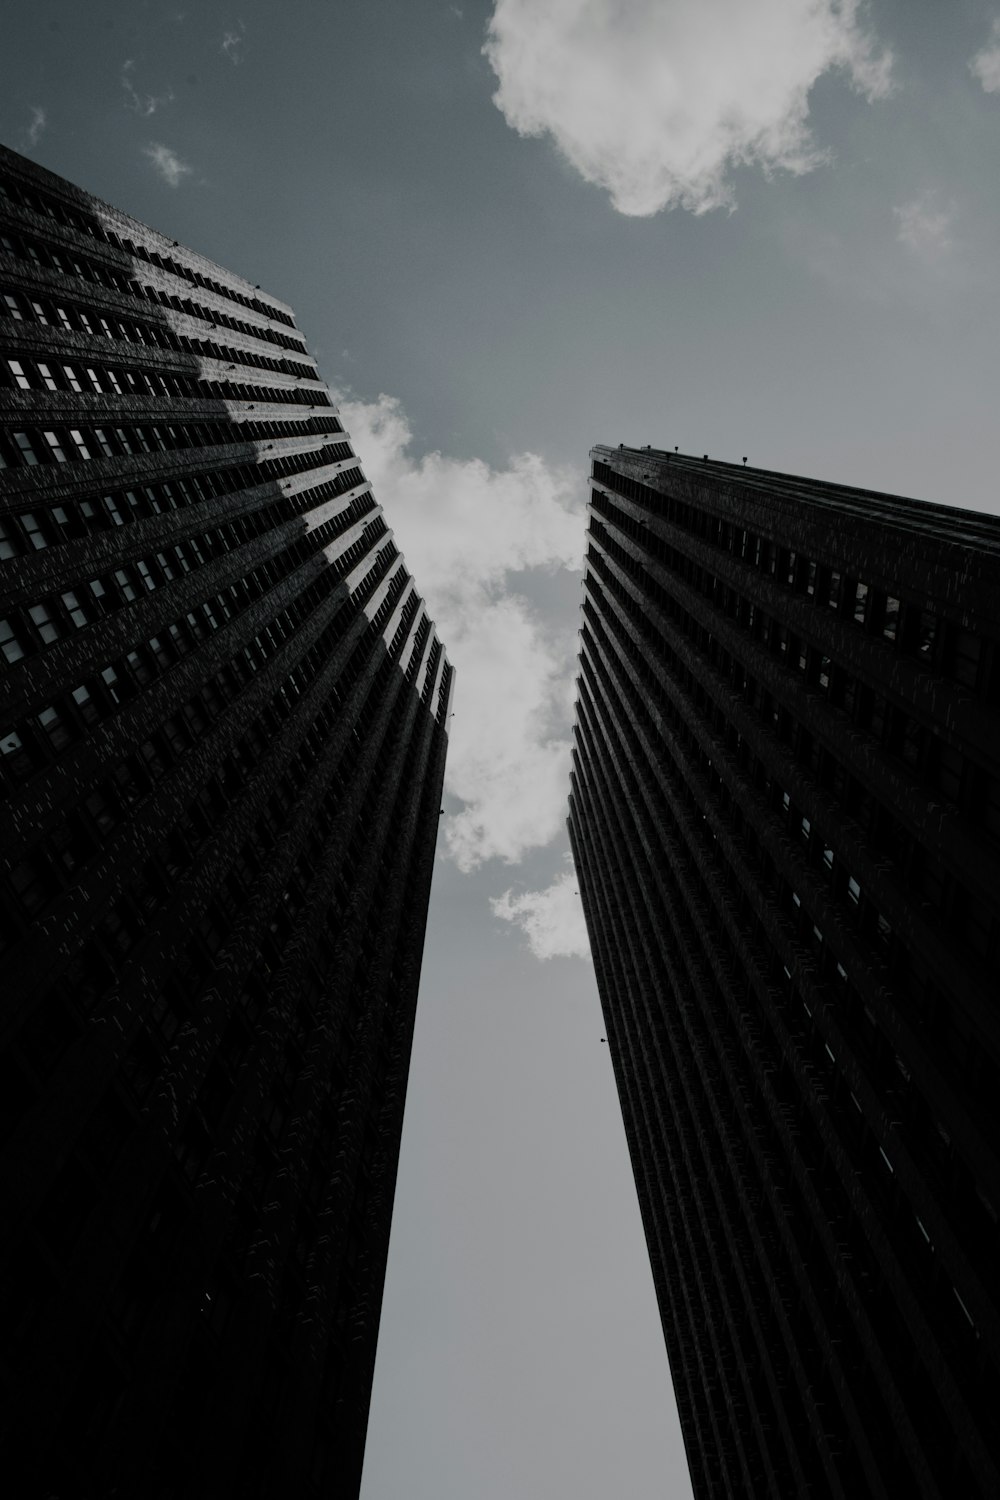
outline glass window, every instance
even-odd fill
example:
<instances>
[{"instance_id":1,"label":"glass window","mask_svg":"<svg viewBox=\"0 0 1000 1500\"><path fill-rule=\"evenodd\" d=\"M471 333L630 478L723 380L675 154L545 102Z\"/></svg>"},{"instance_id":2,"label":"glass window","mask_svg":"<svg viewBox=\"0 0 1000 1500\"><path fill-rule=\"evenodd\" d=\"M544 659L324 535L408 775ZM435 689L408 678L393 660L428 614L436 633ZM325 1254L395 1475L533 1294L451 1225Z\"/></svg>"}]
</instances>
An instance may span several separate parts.
<instances>
[{"instance_id":1,"label":"glass window","mask_svg":"<svg viewBox=\"0 0 1000 1500\"><path fill-rule=\"evenodd\" d=\"M49 540L46 532L38 516L31 512L22 513L20 518L21 524L31 543L36 549L41 550L48 546Z\"/></svg>"},{"instance_id":2,"label":"glass window","mask_svg":"<svg viewBox=\"0 0 1000 1500\"><path fill-rule=\"evenodd\" d=\"M856 622L863 625L865 621L868 597L868 585L859 581L855 586L853 610L853 616Z\"/></svg>"},{"instance_id":3,"label":"glass window","mask_svg":"<svg viewBox=\"0 0 1000 1500\"><path fill-rule=\"evenodd\" d=\"M91 454L82 433L79 429L70 429L70 438L76 450L77 456L82 459L87 460L91 459Z\"/></svg>"},{"instance_id":4,"label":"glass window","mask_svg":"<svg viewBox=\"0 0 1000 1500\"><path fill-rule=\"evenodd\" d=\"M21 389L30 389L31 383L26 374L23 366L20 361L12 359L8 359L7 363L16 386Z\"/></svg>"},{"instance_id":5,"label":"glass window","mask_svg":"<svg viewBox=\"0 0 1000 1500\"><path fill-rule=\"evenodd\" d=\"M80 392L82 389L78 374L73 366L68 364L63 364L62 370L68 386L71 391Z\"/></svg>"},{"instance_id":6,"label":"glass window","mask_svg":"<svg viewBox=\"0 0 1000 1500\"><path fill-rule=\"evenodd\" d=\"M51 457L55 461L59 463L67 463L67 455L62 445L60 438L55 430L44 430L43 437Z\"/></svg>"},{"instance_id":7,"label":"glass window","mask_svg":"<svg viewBox=\"0 0 1000 1500\"><path fill-rule=\"evenodd\" d=\"M114 571L114 578L124 598L129 601L133 601L137 597L136 592L127 572L122 569Z\"/></svg>"},{"instance_id":8,"label":"glass window","mask_svg":"<svg viewBox=\"0 0 1000 1500\"><path fill-rule=\"evenodd\" d=\"M0 560L5 560L17 554L16 538L14 530L9 521L0 519Z\"/></svg>"},{"instance_id":9,"label":"glass window","mask_svg":"<svg viewBox=\"0 0 1000 1500\"><path fill-rule=\"evenodd\" d=\"M77 592L67 591L61 595L61 601L73 623L76 628L82 628L90 622Z\"/></svg>"},{"instance_id":10,"label":"glass window","mask_svg":"<svg viewBox=\"0 0 1000 1500\"><path fill-rule=\"evenodd\" d=\"M24 431L15 431L12 435L16 449L20 455L22 462L28 465L37 465L40 461L39 457L35 451L29 434Z\"/></svg>"},{"instance_id":11,"label":"glass window","mask_svg":"<svg viewBox=\"0 0 1000 1500\"><path fill-rule=\"evenodd\" d=\"M43 643L50 644L58 639L58 631L47 606L41 604L29 608L28 614L37 632Z\"/></svg>"},{"instance_id":12,"label":"glass window","mask_svg":"<svg viewBox=\"0 0 1000 1500\"><path fill-rule=\"evenodd\" d=\"M21 659L25 654L18 639L14 625L10 619L0 619L0 650L7 661L12 664Z\"/></svg>"},{"instance_id":13,"label":"glass window","mask_svg":"<svg viewBox=\"0 0 1000 1500\"><path fill-rule=\"evenodd\" d=\"M48 364L39 362L37 366L38 371L46 388L51 391L55 391L59 389L59 385Z\"/></svg>"},{"instance_id":14,"label":"glass window","mask_svg":"<svg viewBox=\"0 0 1000 1500\"><path fill-rule=\"evenodd\" d=\"M900 609L900 600L889 595L886 599L882 631L883 636L890 640L896 640Z\"/></svg>"}]
</instances>

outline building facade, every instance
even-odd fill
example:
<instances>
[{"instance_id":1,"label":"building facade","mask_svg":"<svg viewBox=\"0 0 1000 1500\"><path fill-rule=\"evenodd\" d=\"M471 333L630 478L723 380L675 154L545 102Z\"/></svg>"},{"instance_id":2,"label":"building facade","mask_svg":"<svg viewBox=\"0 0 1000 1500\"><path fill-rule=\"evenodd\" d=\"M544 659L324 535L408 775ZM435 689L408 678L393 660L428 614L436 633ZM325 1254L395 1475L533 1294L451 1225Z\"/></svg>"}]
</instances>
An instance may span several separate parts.
<instances>
[{"instance_id":1,"label":"building facade","mask_svg":"<svg viewBox=\"0 0 1000 1500\"><path fill-rule=\"evenodd\" d=\"M428 896L438 826L452 675L430 620L289 309L254 286L6 150L0 153L0 727L3 975L0 1161L4 1474L20 1496L355 1496L359 1486Z\"/></svg>"},{"instance_id":2,"label":"building facade","mask_svg":"<svg viewBox=\"0 0 1000 1500\"><path fill-rule=\"evenodd\" d=\"M1000 1262L1000 1011L996 999L1000 907L1000 518L652 450L594 449L570 830L696 1499L990 1496L1000 1494L998 1266Z\"/></svg>"}]
</instances>

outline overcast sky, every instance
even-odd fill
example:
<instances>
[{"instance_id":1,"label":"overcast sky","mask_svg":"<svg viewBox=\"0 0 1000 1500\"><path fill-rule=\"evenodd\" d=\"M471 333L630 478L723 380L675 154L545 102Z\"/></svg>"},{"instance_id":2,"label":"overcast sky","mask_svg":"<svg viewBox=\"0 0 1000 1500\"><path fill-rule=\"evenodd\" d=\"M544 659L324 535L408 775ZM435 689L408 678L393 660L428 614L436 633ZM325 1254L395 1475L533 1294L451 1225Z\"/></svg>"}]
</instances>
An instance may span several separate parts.
<instances>
[{"instance_id":1,"label":"overcast sky","mask_svg":"<svg viewBox=\"0 0 1000 1500\"><path fill-rule=\"evenodd\" d=\"M287 299L341 404L358 450L459 670L447 803L433 893L362 1500L596 1500L690 1495L600 1014L563 833L588 450L594 442L646 442L996 512L1000 82L1000 4L966 0L374 0L6 0L0 126L6 143Z\"/></svg>"}]
</instances>

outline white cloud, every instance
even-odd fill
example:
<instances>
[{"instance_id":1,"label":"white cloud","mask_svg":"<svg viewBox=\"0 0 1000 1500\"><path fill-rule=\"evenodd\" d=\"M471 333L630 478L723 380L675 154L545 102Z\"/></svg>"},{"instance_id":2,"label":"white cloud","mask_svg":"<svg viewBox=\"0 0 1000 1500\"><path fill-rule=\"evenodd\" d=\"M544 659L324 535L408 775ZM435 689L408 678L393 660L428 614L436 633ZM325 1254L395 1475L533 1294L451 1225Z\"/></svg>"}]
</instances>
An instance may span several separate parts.
<instances>
[{"instance_id":1,"label":"white cloud","mask_svg":"<svg viewBox=\"0 0 1000 1500\"><path fill-rule=\"evenodd\" d=\"M242 47L245 36L245 22L239 21L235 30L228 30L224 33L220 47L221 52L228 57L234 66L238 66L242 61Z\"/></svg>"},{"instance_id":2,"label":"white cloud","mask_svg":"<svg viewBox=\"0 0 1000 1500\"><path fill-rule=\"evenodd\" d=\"M144 118L152 116L164 105L173 102L175 97L171 89L159 96L139 93L134 86L132 75L135 65L134 59L128 59L123 63L120 78L121 84L126 96L126 106Z\"/></svg>"},{"instance_id":3,"label":"white cloud","mask_svg":"<svg viewBox=\"0 0 1000 1500\"><path fill-rule=\"evenodd\" d=\"M941 261L954 247L952 230L955 214L954 205L940 206L933 192L927 192L914 199L892 209L898 225L897 237L909 250L928 262Z\"/></svg>"},{"instance_id":4,"label":"white cloud","mask_svg":"<svg viewBox=\"0 0 1000 1500\"><path fill-rule=\"evenodd\" d=\"M1000 16L993 20L989 42L976 53L970 61L969 66L971 71L986 92L1000 92Z\"/></svg>"},{"instance_id":5,"label":"white cloud","mask_svg":"<svg viewBox=\"0 0 1000 1500\"><path fill-rule=\"evenodd\" d=\"M151 143L142 149L144 153L150 160L155 168L170 186L176 188L185 177L192 174L193 168L179 158L173 150L160 143Z\"/></svg>"},{"instance_id":6,"label":"white cloud","mask_svg":"<svg viewBox=\"0 0 1000 1500\"><path fill-rule=\"evenodd\" d=\"M468 872L490 857L516 862L530 849L548 844L560 831L565 820L570 758L569 732L576 639L567 629L555 630L516 588L516 575L525 570L580 570L584 545L584 488L574 471L554 468L534 454L517 455L504 470L492 469L481 461L454 459L436 452L416 460L408 453L412 432L398 402L384 394L374 404L343 400L341 411L366 473L386 507L391 524L458 674L447 767L447 790L464 805L445 820L445 846L460 868Z\"/></svg>"},{"instance_id":7,"label":"white cloud","mask_svg":"<svg viewBox=\"0 0 1000 1500\"><path fill-rule=\"evenodd\" d=\"M590 957L589 941L574 872L570 870L559 875L547 889L514 895L510 889L498 898L490 899L494 915L519 926L526 936L530 950L537 959L546 960L555 957L576 957L586 959Z\"/></svg>"},{"instance_id":8,"label":"white cloud","mask_svg":"<svg viewBox=\"0 0 1000 1500\"><path fill-rule=\"evenodd\" d=\"M27 148L34 148L38 143L47 125L47 113L42 107L34 106L31 110L31 123L22 131Z\"/></svg>"},{"instance_id":9,"label":"white cloud","mask_svg":"<svg viewBox=\"0 0 1000 1500\"><path fill-rule=\"evenodd\" d=\"M808 129L808 95L816 81L831 69L842 68L855 88L872 100L890 92L891 55L879 47L861 19L862 0L640 0L496 0L484 50L500 82L494 100L510 126L523 136L550 136L568 161L586 180L606 189L619 213L642 216L680 205L698 213L735 203L728 170L741 164L803 173L823 159Z\"/></svg>"}]
</instances>

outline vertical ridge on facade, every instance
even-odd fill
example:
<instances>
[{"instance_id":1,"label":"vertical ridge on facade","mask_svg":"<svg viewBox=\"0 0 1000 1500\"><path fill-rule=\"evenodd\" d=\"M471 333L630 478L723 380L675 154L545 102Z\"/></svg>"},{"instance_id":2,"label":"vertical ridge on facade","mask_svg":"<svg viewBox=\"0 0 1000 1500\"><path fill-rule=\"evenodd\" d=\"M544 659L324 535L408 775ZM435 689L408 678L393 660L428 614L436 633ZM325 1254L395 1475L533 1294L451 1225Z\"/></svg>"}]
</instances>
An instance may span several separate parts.
<instances>
[{"instance_id":1,"label":"vertical ridge on facade","mask_svg":"<svg viewBox=\"0 0 1000 1500\"><path fill-rule=\"evenodd\" d=\"M995 1001L1000 907L1000 520L964 511L652 450L594 448L569 825L695 1497L991 1496L1000 1490L997 1428L1000 1031Z\"/></svg>"},{"instance_id":2,"label":"vertical ridge on facade","mask_svg":"<svg viewBox=\"0 0 1000 1500\"><path fill-rule=\"evenodd\" d=\"M357 1495L360 1476L446 746L453 671L289 308L254 286L8 151L0 151L0 729L3 966L1 1175L4 1206L4 1428L15 1471L43 1492L185 1496Z\"/></svg>"}]
</instances>

